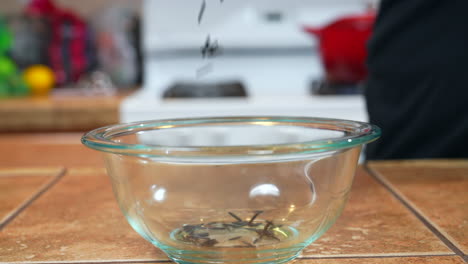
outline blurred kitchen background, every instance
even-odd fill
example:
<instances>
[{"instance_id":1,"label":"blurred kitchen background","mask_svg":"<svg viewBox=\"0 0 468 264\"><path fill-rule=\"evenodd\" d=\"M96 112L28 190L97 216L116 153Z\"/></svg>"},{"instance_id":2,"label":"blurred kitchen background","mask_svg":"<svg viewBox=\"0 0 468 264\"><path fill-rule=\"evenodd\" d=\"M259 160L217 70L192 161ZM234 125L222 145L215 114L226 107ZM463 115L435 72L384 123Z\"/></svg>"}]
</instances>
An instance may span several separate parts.
<instances>
[{"instance_id":1,"label":"blurred kitchen background","mask_svg":"<svg viewBox=\"0 0 468 264\"><path fill-rule=\"evenodd\" d=\"M286 115L327 117L368 121L362 88L367 73L365 68L366 42L372 32L378 0L102 0L5 0L0 2L0 132L60 131L82 131L113 123L166 118L205 116L248 115Z\"/></svg>"}]
</instances>

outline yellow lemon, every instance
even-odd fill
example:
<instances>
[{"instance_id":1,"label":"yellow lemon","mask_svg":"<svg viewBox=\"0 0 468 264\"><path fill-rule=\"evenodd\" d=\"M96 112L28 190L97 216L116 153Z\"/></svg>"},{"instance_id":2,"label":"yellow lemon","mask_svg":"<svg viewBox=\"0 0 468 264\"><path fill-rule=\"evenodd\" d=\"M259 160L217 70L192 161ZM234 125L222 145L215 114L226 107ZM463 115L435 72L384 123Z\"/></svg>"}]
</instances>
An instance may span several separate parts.
<instances>
[{"instance_id":1,"label":"yellow lemon","mask_svg":"<svg viewBox=\"0 0 468 264\"><path fill-rule=\"evenodd\" d=\"M23 78L30 88L32 94L34 95L43 96L48 94L55 84L55 76L53 71L49 67L42 65L35 65L27 68L23 73Z\"/></svg>"}]
</instances>

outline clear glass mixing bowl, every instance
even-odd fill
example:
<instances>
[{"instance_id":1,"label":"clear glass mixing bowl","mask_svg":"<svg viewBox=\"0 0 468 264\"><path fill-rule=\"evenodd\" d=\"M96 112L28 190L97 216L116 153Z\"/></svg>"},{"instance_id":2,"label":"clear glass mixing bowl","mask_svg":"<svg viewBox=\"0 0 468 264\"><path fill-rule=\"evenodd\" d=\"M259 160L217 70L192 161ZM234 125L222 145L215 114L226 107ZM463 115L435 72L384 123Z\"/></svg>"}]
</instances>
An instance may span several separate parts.
<instances>
[{"instance_id":1,"label":"clear glass mixing bowl","mask_svg":"<svg viewBox=\"0 0 468 264\"><path fill-rule=\"evenodd\" d=\"M307 246L319 237L331 226L342 211L351 187L362 145L379 138L380 129L367 123L341 120L291 117L229 117L152 121L104 127L87 133L81 141L88 147L105 152L105 161L117 200L124 214L133 228L146 239L161 249L173 260L180 263L283 263L293 259Z\"/></svg>"}]
</instances>

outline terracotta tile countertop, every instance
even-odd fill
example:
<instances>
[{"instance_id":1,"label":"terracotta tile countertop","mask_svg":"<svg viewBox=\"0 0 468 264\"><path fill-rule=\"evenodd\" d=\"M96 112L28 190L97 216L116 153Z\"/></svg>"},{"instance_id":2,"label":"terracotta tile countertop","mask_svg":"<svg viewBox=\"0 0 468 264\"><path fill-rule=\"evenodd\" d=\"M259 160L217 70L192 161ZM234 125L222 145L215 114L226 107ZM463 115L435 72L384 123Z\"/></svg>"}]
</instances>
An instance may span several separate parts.
<instances>
[{"instance_id":1,"label":"terracotta tile countertop","mask_svg":"<svg viewBox=\"0 0 468 264\"><path fill-rule=\"evenodd\" d=\"M100 154L85 148L79 142L80 134L36 134L32 135L0 135L0 231L0 263L167 263L168 259L162 252L144 240L130 228L120 211L112 193L110 182L103 168ZM372 263L383 264L398 263L451 264L468 263L468 161L428 160L424 161L400 161L372 162L359 167L348 204L336 224L318 240L303 251L302 256L294 263L303 264L368 264Z\"/></svg>"}]
</instances>

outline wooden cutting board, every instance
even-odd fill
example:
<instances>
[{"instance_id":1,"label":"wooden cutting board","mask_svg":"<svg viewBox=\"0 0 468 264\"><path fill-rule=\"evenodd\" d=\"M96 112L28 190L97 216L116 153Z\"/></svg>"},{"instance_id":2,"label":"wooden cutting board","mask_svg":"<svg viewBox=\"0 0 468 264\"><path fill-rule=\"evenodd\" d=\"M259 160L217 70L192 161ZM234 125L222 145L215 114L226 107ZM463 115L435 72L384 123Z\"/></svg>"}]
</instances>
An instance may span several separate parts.
<instances>
[{"instance_id":1,"label":"wooden cutting board","mask_svg":"<svg viewBox=\"0 0 468 264\"><path fill-rule=\"evenodd\" d=\"M125 96L95 97L76 96L72 97L64 97L66 96L55 97L54 96L42 98L28 98L0 99L0 132L42 132L65 131L84 131L111 124L119 123L119 109L120 103Z\"/></svg>"}]
</instances>

